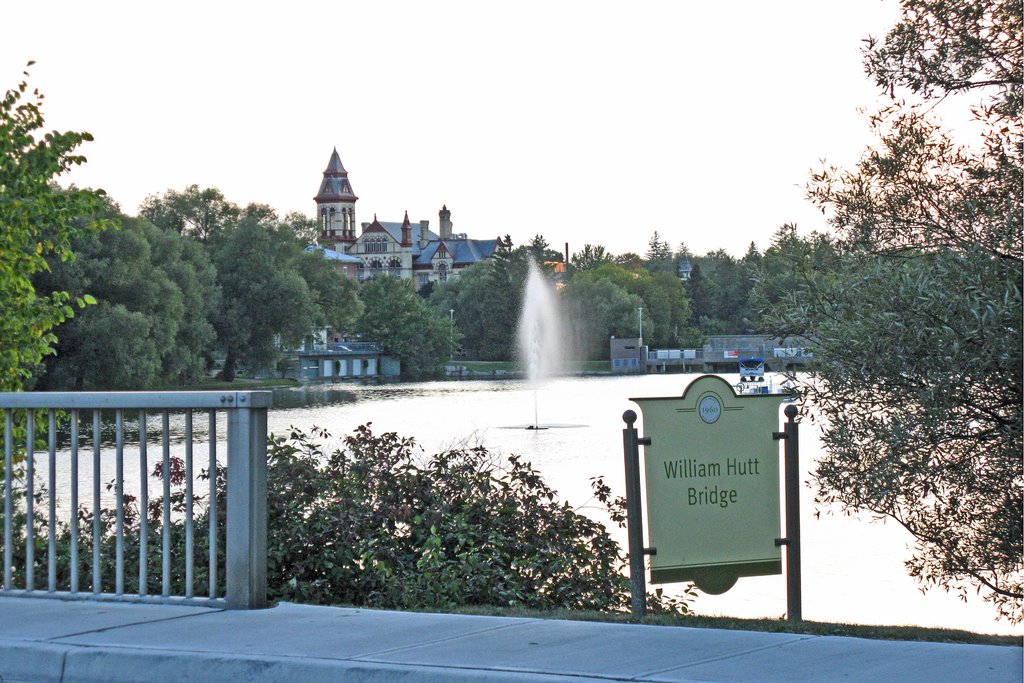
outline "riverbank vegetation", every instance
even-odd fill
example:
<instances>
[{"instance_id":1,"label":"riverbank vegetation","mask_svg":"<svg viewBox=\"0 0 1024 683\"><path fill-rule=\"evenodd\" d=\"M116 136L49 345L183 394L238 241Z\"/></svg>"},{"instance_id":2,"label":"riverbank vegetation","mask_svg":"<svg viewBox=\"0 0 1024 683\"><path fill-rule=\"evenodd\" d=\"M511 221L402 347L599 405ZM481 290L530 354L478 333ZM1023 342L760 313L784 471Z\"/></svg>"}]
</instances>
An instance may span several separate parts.
<instances>
[{"instance_id":1,"label":"riverbank vegetation","mask_svg":"<svg viewBox=\"0 0 1024 683\"><path fill-rule=\"evenodd\" d=\"M444 610L481 606L614 612L628 609L630 594L624 551L605 526L564 503L531 465L515 455L499 457L480 445L457 445L428 456L412 439L393 433L376 434L365 424L337 444L322 430L271 437L268 446L267 598L313 604ZM162 497L150 497L147 509L140 509L137 497L125 495L124 546L138 548L144 515L147 520L147 592L158 595L162 585ZM186 573L185 472L183 461L174 457L166 473L158 463L152 476L170 479L172 520L169 526L172 594L184 594ZM209 594L209 499L196 491L194 587L197 595ZM117 515L113 508L100 511L102 591L114 591ZM93 513L85 507L78 511L80 576L92 576ZM69 589L71 524L59 522L56 581L58 590ZM220 552L217 576L225 577L226 468L218 471L217 534ZM599 478L592 482L595 500L613 522L624 523L624 505ZM35 576L47 575L46 521L35 517ZM686 613L690 591L676 599L652 593L647 600L652 611ZM138 592L139 556L134 552L124 554L125 592ZM24 581L25 547L17 542L12 560L15 585ZM15 505L14 528L26 525L25 512ZM39 505L46 494L37 489Z\"/></svg>"}]
</instances>

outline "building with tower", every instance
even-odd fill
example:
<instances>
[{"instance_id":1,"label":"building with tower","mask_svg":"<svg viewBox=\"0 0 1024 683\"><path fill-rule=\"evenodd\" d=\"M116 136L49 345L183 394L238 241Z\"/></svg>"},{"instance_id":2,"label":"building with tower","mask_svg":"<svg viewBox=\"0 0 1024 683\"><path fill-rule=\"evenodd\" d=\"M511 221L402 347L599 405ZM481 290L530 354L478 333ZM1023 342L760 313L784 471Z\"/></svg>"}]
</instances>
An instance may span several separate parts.
<instances>
[{"instance_id":1,"label":"building with tower","mask_svg":"<svg viewBox=\"0 0 1024 683\"><path fill-rule=\"evenodd\" d=\"M337 262L342 271L364 280L387 274L412 280L418 288L431 282L439 282L457 276L461 270L493 255L499 239L471 239L464 233L454 233L450 210L444 205L439 212L438 233L431 231L428 220L410 221L407 211L402 222L380 221L374 214L373 222L361 222L357 235L355 206L358 198L354 193L346 170L335 147L315 198L320 234L319 243L327 257Z\"/></svg>"}]
</instances>

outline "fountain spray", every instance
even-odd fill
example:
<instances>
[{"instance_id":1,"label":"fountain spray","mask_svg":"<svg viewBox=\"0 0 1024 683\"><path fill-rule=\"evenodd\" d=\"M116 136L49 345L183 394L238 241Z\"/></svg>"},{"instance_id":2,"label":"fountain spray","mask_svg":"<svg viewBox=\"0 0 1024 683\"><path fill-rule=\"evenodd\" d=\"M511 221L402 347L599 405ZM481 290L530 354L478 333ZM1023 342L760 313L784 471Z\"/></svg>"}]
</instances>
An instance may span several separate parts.
<instances>
[{"instance_id":1,"label":"fountain spray","mask_svg":"<svg viewBox=\"0 0 1024 683\"><path fill-rule=\"evenodd\" d=\"M529 271L524 290L517 336L517 346L519 359L526 369L528 380L534 391L534 422L530 429L543 429L539 422L537 392L546 379L556 372L561 363L561 320L553 287L532 259L528 265Z\"/></svg>"}]
</instances>

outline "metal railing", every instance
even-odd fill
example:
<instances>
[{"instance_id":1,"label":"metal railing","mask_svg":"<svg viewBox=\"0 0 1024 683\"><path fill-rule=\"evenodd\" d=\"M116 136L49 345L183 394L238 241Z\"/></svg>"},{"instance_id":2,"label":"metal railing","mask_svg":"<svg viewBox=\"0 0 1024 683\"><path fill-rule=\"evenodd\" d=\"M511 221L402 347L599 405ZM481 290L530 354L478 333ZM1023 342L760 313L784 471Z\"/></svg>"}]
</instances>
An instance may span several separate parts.
<instances>
[{"instance_id":1,"label":"metal railing","mask_svg":"<svg viewBox=\"0 0 1024 683\"><path fill-rule=\"evenodd\" d=\"M267 410L271 403L268 391L205 392L44 392L0 393L0 409L4 411L3 582L0 595L189 604L249 609L266 607L266 540L267 506L266 479ZM209 535L205 596L195 595L195 470L193 420L195 411L207 412L207 474L210 483L204 514ZM150 594L150 550L156 550L147 518L158 513L149 498L151 485L148 428L152 414L159 414L161 501L159 513L160 595ZM177 424L183 420L183 499L177 497L172 515L171 414ZM79 463L83 439L92 448L91 507L80 507ZM225 419L227 460L226 501L218 500L218 415ZM102 508L101 471L114 457L114 519ZM135 592L125 592L126 544L137 537L138 583ZM91 579L88 591L83 590L80 550L82 532L91 535ZM137 488L132 498L126 495L125 460L126 449L137 456ZM36 586L36 549L45 543L47 578L46 589ZM22 523L15 529L15 481L24 487ZM37 432L45 432L48 447L45 466L37 461ZM126 500L137 501L136 528L126 529ZM114 553L112 592L110 577L103 577L104 553ZM48 472L44 496L37 492L37 463ZM126 423L137 419L138 440L126 445ZM172 536L180 533L175 548L184 545L184 558L178 557L172 572ZM43 524L37 523L39 502L45 497L48 504ZM217 531L223 526L227 552L221 558ZM105 427L108 431L113 414L114 445L102 438ZM58 518L58 500L66 493L65 521ZM24 555L24 567L15 567L15 542ZM81 434L81 422L91 416L91 434ZM220 592L219 566L224 566L224 592ZM16 570L25 581L21 588L14 585ZM68 558L58 557L58 547L68 549ZM45 415L46 427L38 429L38 417ZM219 519L218 506L226 511L226 520ZM59 478L59 470L67 471L66 482ZM24 477L15 478L16 465ZM91 531L82 521L91 519ZM64 534L58 544L58 526Z\"/></svg>"}]
</instances>

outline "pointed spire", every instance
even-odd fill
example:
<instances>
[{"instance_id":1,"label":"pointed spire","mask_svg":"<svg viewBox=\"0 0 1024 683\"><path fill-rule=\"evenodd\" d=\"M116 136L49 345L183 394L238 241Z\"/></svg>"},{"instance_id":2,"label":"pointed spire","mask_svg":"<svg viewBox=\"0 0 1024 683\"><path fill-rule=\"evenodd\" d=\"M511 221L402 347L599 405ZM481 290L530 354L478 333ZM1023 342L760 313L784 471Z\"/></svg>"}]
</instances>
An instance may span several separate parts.
<instances>
[{"instance_id":1,"label":"pointed spire","mask_svg":"<svg viewBox=\"0 0 1024 683\"><path fill-rule=\"evenodd\" d=\"M410 221L408 215L408 211L406 210L403 222L401 228L401 246L411 246L412 242L412 230Z\"/></svg>"},{"instance_id":2,"label":"pointed spire","mask_svg":"<svg viewBox=\"0 0 1024 683\"><path fill-rule=\"evenodd\" d=\"M329 202L354 202L359 198L355 196L348 178L348 174L342 163L336 147L332 151L329 163L323 173L323 179L318 192L314 199L318 204Z\"/></svg>"},{"instance_id":3,"label":"pointed spire","mask_svg":"<svg viewBox=\"0 0 1024 683\"><path fill-rule=\"evenodd\" d=\"M347 172L342 163L336 147L335 147L330 158L328 165L324 173L325 176L336 176L347 177Z\"/></svg>"}]
</instances>

